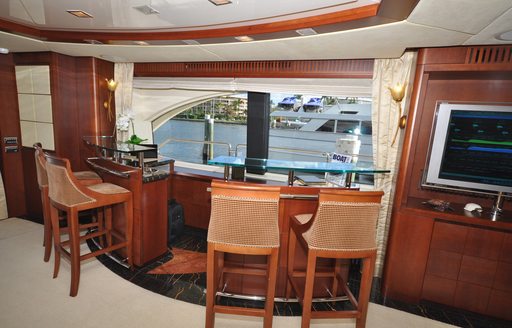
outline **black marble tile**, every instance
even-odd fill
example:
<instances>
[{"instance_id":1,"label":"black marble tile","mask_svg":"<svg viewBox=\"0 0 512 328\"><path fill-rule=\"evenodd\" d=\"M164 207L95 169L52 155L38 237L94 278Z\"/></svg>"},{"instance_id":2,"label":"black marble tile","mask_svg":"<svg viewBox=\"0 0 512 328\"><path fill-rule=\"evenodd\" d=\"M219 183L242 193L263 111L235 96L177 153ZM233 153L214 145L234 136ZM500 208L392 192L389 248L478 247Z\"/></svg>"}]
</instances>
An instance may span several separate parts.
<instances>
[{"instance_id":1,"label":"black marble tile","mask_svg":"<svg viewBox=\"0 0 512 328\"><path fill-rule=\"evenodd\" d=\"M171 245L171 251L159 259L143 267L130 270L118 264L105 255L101 255L97 258L108 268L123 278L131 282L156 293L172 298L195 304L205 305L206 273L180 274L149 274L148 272L172 259L172 248L176 248L205 253L207 249L206 236L206 230L185 227L183 234L175 239ZM411 304L390 299L384 299L380 291L381 283L380 278L374 278L370 298L371 302L413 314L461 327L468 328L512 328L511 322L431 302L422 301L418 304ZM298 302L275 302L274 315L284 316L301 315L301 308ZM348 283L356 298L359 291L360 273L360 262L356 260L351 262ZM263 308L263 302L244 300L227 297L220 297L220 303L226 305L234 305L248 307ZM349 301L344 302L328 303L313 303L313 310L347 309L352 307ZM94 244L89 243L91 250L95 248Z\"/></svg>"}]
</instances>

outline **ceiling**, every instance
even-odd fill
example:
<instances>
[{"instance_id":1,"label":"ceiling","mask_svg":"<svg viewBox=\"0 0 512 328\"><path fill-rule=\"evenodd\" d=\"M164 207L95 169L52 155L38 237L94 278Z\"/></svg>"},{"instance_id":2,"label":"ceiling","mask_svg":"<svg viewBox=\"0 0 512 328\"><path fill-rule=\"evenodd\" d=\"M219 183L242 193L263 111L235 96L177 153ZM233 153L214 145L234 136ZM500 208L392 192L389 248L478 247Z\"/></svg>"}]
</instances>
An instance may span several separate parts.
<instances>
[{"instance_id":1,"label":"ceiling","mask_svg":"<svg viewBox=\"0 0 512 328\"><path fill-rule=\"evenodd\" d=\"M512 0L337 0L232 0L231 4L216 6L206 0L3 0L0 4L0 47L7 48L10 52L51 51L74 56L92 56L116 62L228 61L251 60L351 59L364 58L397 58L408 48L462 45L512 44L512 41L499 40L501 33L512 30ZM65 11L80 8L94 18L78 18ZM147 5L160 13L147 15L133 8ZM311 27L317 35L301 36L296 31ZM243 35L251 36L255 41L242 42L234 38Z\"/></svg>"}]
</instances>

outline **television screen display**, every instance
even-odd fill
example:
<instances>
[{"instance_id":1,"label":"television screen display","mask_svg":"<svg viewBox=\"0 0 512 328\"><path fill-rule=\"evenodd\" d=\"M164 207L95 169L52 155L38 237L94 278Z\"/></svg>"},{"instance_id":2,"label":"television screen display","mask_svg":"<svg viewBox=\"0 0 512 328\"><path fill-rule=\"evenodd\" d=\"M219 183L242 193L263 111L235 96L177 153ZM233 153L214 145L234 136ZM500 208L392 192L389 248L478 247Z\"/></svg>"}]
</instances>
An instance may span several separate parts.
<instances>
[{"instance_id":1,"label":"television screen display","mask_svg":"<svg viewBox=\"0 0 512 328\"><path fill-rule=\"evenodd\" d=\"M438 106L432 132L429 157L427 163L424 185L429 187L452 188L495 193L500 192L512 193L512 105L502 105L468 104L441 102Z\"/></svg>"}]
</instances>

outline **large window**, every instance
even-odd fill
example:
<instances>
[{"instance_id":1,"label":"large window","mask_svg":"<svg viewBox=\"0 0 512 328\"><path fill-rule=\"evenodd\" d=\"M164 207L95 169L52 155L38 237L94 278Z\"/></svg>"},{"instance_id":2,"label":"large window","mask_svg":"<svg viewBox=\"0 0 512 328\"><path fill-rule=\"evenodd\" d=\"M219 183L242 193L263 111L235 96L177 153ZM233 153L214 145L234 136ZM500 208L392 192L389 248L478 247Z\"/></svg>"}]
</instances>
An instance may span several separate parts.
<instances>
[{"instance_id":1,"label":"large window","mask_svg":"<svg viewBox=\"0 0 512 328\"><path fill-rule=\"evenodd\" d=\"M358 160L372 162L371 131L371 99L364 98L278 93L271 93L271 100L269 158L276 159L315 161L326 161L328 154L339 152L337 140L358 138L361 142ZM181 161L203 163L207 156L229 155L246 156L247 93L240 93L229 96L216 97L195 105L182 112L159 127L154 133L154 141L160 144L165 141L170 141L159 150L166 155ZM212 126L213 133L207 133ZM204 144L203 140L211 140Z\"/></svg>"}]
</instances>

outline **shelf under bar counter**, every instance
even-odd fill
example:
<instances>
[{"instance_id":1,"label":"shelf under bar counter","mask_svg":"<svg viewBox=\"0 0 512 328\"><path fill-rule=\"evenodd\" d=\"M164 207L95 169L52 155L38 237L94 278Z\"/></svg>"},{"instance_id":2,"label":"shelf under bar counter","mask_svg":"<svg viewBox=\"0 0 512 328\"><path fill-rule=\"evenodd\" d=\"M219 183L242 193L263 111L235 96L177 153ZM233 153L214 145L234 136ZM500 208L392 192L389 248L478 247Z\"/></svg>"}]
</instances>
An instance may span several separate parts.
<instances>
[{"instance_id":1,"label":"shelf under bar counter","mask_svg":"<svg viewBox=\"0 0 512 328\"><path fill-rule=\"evenodd\" d=\"M144 157L148 151L155 151L155 148L114 142L111 137L84 137L85 144L95 148L97 156L86 160L87 164L102 177L104 181L118 185L131 191L133 198L133 252L132 256L135 266L142 266L162 256L167 253L168 219L168 199L169 169L161 165L172 165L174 161L169 159L161 160L155 159L149 162ZM124 223L122 219L113 229L122 232L124 228ZM117 213L118 209L113 207L114 215L121 215L121 211ZM128 254L119 254L124 258Z\"/></svg>"}]
</instances>

